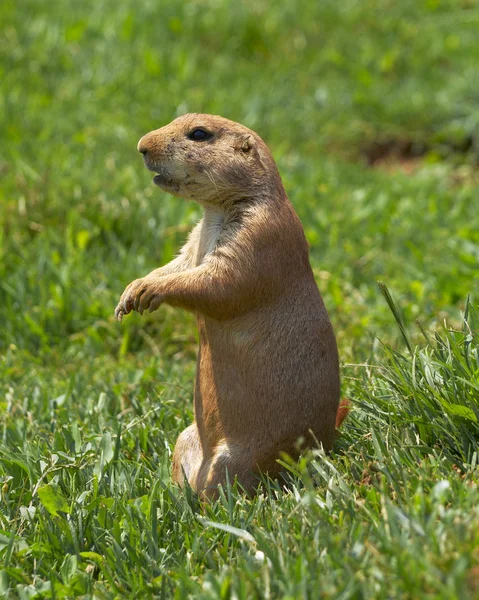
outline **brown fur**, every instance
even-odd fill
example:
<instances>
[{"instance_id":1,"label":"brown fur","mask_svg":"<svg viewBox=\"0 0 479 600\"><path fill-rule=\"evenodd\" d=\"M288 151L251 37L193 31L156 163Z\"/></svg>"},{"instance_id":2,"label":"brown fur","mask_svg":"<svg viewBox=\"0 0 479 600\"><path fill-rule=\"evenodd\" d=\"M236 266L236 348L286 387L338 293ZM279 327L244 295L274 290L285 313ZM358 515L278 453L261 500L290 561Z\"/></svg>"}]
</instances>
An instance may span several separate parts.
<instances>
[{"instance_id":1,"label":"brown fur","mask_svg":"<svg viewBox=\"0 0 479 600\"><path fill-rule=\"evenodd\" d=\"M197 201L204 207L204 217L194 229L178 257L167 265L132 283L125 289L115 312L118 319L132 311L156 310L163 302L196 313L200 339L195 390L195 422L178 437L173 459L173 479L181 484L184 472L193 489L207 496L215 495L218 484L225 484L227 471L231 480L235 477L248 490L255 489L258 470L276 476L280 469L276 459L284 452L294 456L298 454L298 438L303 448L320 443L329 450L333 442L339 397L339 369L336 342L330 322L311 270L303 228L285 192L275 163L267 147L257 134L241 125L217 116L190 113L143 137L138 146L148 168L158 173L154 183L172 194ZM198 142L186 137L197 128L202 128L213 135L209 140Z\"/></svg>"},{"instance_id":2,"label":"brown fur","mask_svg":"<svg viewBox=\"0 0 479 600\"><path fill-rule=\"evenodd\" d=\"M336 429L339 429L344 421L347 417L350 411L351 405L350 401L347 399L342 399L339 404L336 417Z\"/></svg>"}]
</instances>

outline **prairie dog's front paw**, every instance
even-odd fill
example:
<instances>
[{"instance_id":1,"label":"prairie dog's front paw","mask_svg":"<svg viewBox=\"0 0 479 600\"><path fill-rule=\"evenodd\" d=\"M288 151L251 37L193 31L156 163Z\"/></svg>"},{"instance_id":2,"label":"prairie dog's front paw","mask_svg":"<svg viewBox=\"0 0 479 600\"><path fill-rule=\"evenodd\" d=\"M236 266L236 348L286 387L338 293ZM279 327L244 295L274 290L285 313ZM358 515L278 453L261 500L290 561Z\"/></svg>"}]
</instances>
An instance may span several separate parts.
<instances>
[{"instance_id":1,"label":"prairie dog's front paw","mask_svg":"<svg viewBox=\"0 0 479 600\"><path fill-rule=\"evenodd\" d=\"M123 293L115 310L115 318L121 322L123 316L130 313L133 309L141 313L149 307L151 313L160 306L162 299L159 289L158 280L149 276L135 280L129 284Z\"/></svg>"},{"instance_id":2,"label":"prairie dog's front paw","mask_svg":"<svg viewBox=\"0 0 479 600\"><path fill-rule=\"evenodd\" d=\"M124 315L129 314L133 308L135 292L141 284L145 278L141 278L135 280L128 285L125 289L121 296L118 304L115 310L115 318L121 322Z\"/></svg>"}]
</instances>

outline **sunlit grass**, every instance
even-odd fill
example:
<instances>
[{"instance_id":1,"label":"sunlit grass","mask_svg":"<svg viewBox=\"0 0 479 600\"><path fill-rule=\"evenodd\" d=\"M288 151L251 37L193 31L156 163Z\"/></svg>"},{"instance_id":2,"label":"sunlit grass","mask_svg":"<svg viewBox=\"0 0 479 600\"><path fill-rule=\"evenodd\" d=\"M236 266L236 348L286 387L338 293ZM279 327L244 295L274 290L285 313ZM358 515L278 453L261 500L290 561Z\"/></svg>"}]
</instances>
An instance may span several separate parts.
<instances>
[{"instance_id":1,"label":"sunlit grass","mask_svg":"<svg viewBox=\"0 0 479 600\"><path fill-rule=\"evenodd\" d=\"M479 522L477 476L479 425L478 289L479 243L477 207L479 8L474 1L336 2L168 2L7 2L0 8L0 136L0 593L9 598L151 598L468 598L479 594ZM330 456L317 451L291 466L289 487L266 481L266 492L248 500L232 483L215 504L203 506L190 490L180 491L170 481L171 452L178 433L191 422L197 336L193 317L164 306L152 316L131 315L119 326L112 312L126 284L172 258L201 213L197 207L155 189L135 148L140 136L188 110L221 114L255 128L272 148L289 195L306 228L313 268L335 327L343 366L343 393L354 405ZM372 147L410 148L415 169L408 168L409 156L391 155L387 170L366 168Z\"/></svg>"}]
</instances>

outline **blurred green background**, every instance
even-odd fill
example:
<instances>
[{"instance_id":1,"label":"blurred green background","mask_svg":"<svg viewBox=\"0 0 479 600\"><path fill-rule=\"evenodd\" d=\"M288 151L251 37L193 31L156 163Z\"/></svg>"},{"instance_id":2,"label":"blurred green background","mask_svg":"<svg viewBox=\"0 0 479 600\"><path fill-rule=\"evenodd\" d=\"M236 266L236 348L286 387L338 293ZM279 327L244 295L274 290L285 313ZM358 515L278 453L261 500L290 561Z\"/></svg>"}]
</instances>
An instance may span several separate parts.
<instances>
[{"instance_id":1,"label":"blurred green background","mask_svg":"<svg viewBox=\"0 0 479 600\"><path fill-rule=\"evenodd\" d=\"M382 279L403 302L408 317L433 321L461 304L475 285L479 259L476 176L479 112L477 6L474 2L307 2L285 1L273 7L268 2L129 2L69 3L56 0L48 5L35 1L2 3L1 210L2 344L14 343L21 349L65 347L75 335L75 344L99 344L99 351L117 350L126 327L134 346L146 321L132 316L122 329L110 319L118 296L130 280L171 259L199 214L199 208L169 197L153 187L135 147L140 136L187 111L218 113L256 129L272 148L289 194L305 226L321 288L347 348L365 336L384 335L388 319L376 288L376 279ZM160 313L153 317L156 324L168 318ZM383 161L386 169L365 168ZM168 343L164 333L157 343Z\"/></svg>"},{"instance_id":2,"label":"blurred green background","mask_svg":"<svg viewBox=\"0 0 479 600\"><path fill-rule=\"evenodd\" d=\"M6 509L0 529L25 528L25 539L52 546L37 573L38 547L12 559L9 577L28 584L31 572L40 578L59 571L63 550L51 539L53 530L72 555L94 547L94 532L77 548L53 516L29 526L18 509L38 502L35 489L49 480L62 487L64 496L90 492L103 467L92 470L99 453L110 459L108 435L122 425L124 483L101 494L126 500L149 493L148 477L168 484L169 453L179 430L191 421L196 333L193 318L165 306L151 316L129 315L120 326L112 314L125 285L171 259L202 212L198 206L166 195L153 185L135 146L141 136L186 112L209 112L236 120L256 130L271 148L290 198L302 220L311 249L311 262L338 337L345 394L358 395L355 366L376 360L377 339L402 347L396 323L378 288L377 279L385 283L393 295L412 340L420 339L415 319L431 332L444 321L458 328L468 293L477 307L479 260L478 176L479 144L479 6L476 0L248 1L204 0L68 2L64 0L3 0L0 9L0 378L3 437L1 452ZM41 480L40 461L54 465L62 453L75 456L86 479L72 483L56 472ZM140 590L142 584L123 575L123 589L110 581L103 590ZM207 563L206 558L195 574L201 577ZM361 430L352 428L349 441Z\"/></svg>"}]
</instances>

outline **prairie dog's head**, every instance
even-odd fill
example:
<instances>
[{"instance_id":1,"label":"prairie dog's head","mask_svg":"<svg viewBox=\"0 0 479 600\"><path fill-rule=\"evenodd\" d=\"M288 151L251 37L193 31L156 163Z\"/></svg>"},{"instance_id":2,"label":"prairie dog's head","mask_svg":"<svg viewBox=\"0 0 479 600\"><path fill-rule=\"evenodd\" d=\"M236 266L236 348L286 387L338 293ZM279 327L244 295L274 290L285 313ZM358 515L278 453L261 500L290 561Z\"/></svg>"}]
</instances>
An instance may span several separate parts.
<instances>
[{"instance_id":1,"label":"prairie dog's head","mask_svg":"<svg viewBox=\"0 0 479 600\"><path fill-rule=\"evenodd\" d=\"M173 195L197 201L203 204L221 205L241 198L254 196L263 188L270 188L278 184L279 176L275 163L267 147L258 135L244 126L221 117L205 114L185 114L162 128L152 131L141 138L138 144L138 150L143 154L145 164L148 169L157 173L153 180L155 184Z\"/></svg>"}]
</instances>

